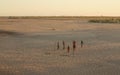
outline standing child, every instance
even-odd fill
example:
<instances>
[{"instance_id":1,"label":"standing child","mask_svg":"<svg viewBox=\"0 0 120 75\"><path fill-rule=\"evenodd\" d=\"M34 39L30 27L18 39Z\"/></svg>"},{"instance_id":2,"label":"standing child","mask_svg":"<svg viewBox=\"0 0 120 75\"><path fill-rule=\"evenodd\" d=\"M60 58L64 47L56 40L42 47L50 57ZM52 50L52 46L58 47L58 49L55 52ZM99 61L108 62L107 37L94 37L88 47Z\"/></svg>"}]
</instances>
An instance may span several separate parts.
<instances>
[{"instance_id":1,"label":"standing child","mask_svg":"<svg viewBox=\"0 0 120 75\"><path fill-rule=\"evenodd\" d=\"M70 46L68 45L67 50L68 54L70 51Z\"/></svg>"},{"instance_id":2,"label":"standing child","mask_svg":"<svg viewBox=\"0 0 120 75\"><path fill-rule=\"evenodd\" d=\"M62 42L63 46L63 51L65 48L65 42L64 41Z\"/></svg>"},{"instance_id":3,"label":"standing child","mask_svg":"<svg viewBox=\"0 0 120 75\"><path fill-rule=\"evenodd\" d=\"M74 54L74 53L76 49L76 41L73 41L73 56Z\"/></svg>"},{"instance_id":4,"label":"standing child","mask_svg":"<svg viewBox=\"0 0 120 75\"><path fill-rule=\"evenodd\" d=\"M59 49L60 45L59 47L59 42L57 42L57 50L59 50Z\"/></svg>"},{"instance_id":5,"label":"standing child","mask_svg":"<svg viewBox=\"0 0 120 75\"><path fill-rule=\"evenodd\" d=\"M81 49L83 46L83 41L81 39Z\"/></svg>"}]
</instances>

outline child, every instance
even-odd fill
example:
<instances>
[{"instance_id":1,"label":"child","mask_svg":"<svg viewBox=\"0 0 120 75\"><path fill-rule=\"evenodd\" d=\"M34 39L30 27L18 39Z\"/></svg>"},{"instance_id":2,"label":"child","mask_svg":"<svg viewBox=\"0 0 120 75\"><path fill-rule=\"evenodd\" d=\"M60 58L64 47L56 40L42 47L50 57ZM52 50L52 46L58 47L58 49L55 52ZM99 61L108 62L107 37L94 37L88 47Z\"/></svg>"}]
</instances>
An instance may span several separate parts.
<instances>
[{"instance_id":1,"label":"child","mask_svg":"<svg viewBox=\"0 0 120 75\"><path fill-rule=\"evenodd\" d=\"M81 49L83 46L83 41L81 39Z\"/></svg>"},{"instance_id":2,"label":"child","mask_svg":"<svg viewBox=\"0 0 120 75\"><path fill-rule=\"evenodd\" d=\"M57 50L59 50L59 49L60 45L59 47L59 42L57 42Z\"/></svg>"},{"instance_id":3,"label":"child","mask_svg":"<svg viewBox=\"0 0 120 75\"><path fill-rule=\"evenodd\" d=\"M73 41L73 56L74 54L74 53L76 49L76 41Z\"/></svg>"},{"instance_id":4,"label":"child","mask_svg":"<svg viewBox=\"0 0 120 75\"><path fill-rule=\"evenodd\" d=\"M67 50L68 54L70 51L70 46L68 45Z\"/></svg>"},{"instance_id":5,"label":"child","mask_svg":"<svg viewBox=\"0 0 120 75\"><path fill-rule=\"evenodd\" d=\"M63 51L65 48L65 42L64 41L62 42L63 46Z\"/></svg>"}]
</instances>

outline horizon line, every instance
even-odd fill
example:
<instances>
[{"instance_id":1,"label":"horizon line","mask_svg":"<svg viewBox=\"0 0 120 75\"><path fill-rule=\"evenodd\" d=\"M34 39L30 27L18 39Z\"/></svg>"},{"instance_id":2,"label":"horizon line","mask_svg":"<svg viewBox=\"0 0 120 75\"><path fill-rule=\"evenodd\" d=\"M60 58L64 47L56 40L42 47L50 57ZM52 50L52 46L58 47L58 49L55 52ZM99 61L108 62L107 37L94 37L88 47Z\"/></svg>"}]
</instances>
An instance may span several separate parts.
<instances>
[{"instance_id":1,"label":"horizon line","mask_svg":"<svg viewBox=\"0 0 120 75\"><path fill-rule=\"evenodd\" d=\"M107 15L101 16L22 16L16 15L18 16L0 16L1 17L120 17L120 16L105 16Z\"/></svg>"}]
</instances>

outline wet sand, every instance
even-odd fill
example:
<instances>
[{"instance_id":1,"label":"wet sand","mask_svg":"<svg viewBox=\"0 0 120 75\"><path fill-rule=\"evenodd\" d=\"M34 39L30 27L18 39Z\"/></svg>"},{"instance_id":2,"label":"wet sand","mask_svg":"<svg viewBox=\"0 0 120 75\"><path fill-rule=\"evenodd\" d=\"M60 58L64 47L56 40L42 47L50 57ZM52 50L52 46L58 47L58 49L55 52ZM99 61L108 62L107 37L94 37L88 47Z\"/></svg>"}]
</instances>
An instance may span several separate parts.
<instances>
[{"instance_id":1,"label":"wet sand","mask_svg":"<svg viewBox=\"0 0 120 75\"><path fill-rule=\"evenodd\" d=\"M87 19L63 19L65 20L57 19L12 19L0 18L0 74L3 75L120 75L120 34L119 36L120 30L120 24L111 24L105 23L107 24L101 23L88 23ZM72 43L73 39L77 41L77 48L74 56L73 57L72 47ZM66 45L70 45L70 53L68 54L66 48L64 51L62 48L62 43L63 39L66 43ZM60 44L60 50L57 50L56 44L59 40ZM80 41L83 40L84 42L84 46L82 49L80 46Z\"/></svg>"}]
</instances>

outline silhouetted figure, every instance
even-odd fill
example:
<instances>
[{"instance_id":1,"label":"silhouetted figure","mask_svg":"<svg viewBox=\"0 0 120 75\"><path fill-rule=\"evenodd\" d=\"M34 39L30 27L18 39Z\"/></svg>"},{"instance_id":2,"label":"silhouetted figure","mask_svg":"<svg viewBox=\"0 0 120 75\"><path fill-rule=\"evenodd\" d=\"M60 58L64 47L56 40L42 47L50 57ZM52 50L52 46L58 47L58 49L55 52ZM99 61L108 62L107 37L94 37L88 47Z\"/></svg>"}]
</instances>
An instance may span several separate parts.
<instances>
[{"instance_id":1,"label":"silhouetted figure","mask_svg":"<svg viewBox=\"0 0 120 75\"><path fill-rule=\"evenodd\" d=\"M62 42L63 46L63 51L65 48L65 42L64 41Z\"/></svg>"},{"instance_id":2,"label":"silhouetted figure","mask_svg":"<svg viewBox=\"0 0 120 75\"><path fill-rule=\"evenodd\" d=\"M67 50L68 54L70 51L70 46L68 45Z\"/></svg>"},{"instance_id":3,"label":"silhouetted figure","mask_svg":"<svg viewBox=\"0 0 120 75\"><path fill-rule=\"evenodd\" d=\"M59 47L59 42L57 42L57 50L59 50L60 46Z\"/></svg>"},{"instance_id":4,"label":"silhouetted figure","mask_svg":"<svg viewBox=\"0 0 120 75\"><path fill-rule=\"evenodd\" d=\"M73 56L74 54L74 53L76 49L76 41L73 41Z\"/></svg>"},{"instance_id":5,"label":"silhouetted figure","mask_svg":"<svg viewBox=\"0 0 120 75\"><path fill-rule=\"evenodd\" d=\"M83 47L83 43L84 44L82 40L81 41L81 48Z\"/></svg>"}]
</instances>

